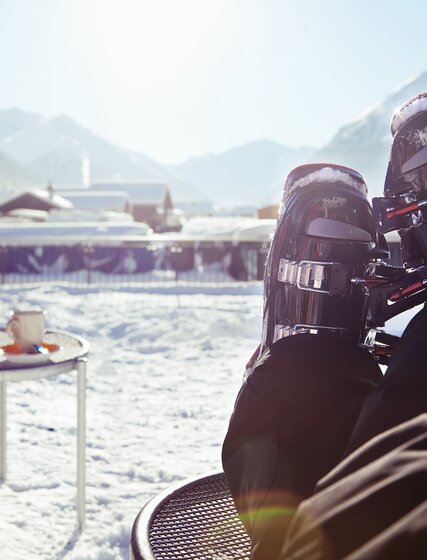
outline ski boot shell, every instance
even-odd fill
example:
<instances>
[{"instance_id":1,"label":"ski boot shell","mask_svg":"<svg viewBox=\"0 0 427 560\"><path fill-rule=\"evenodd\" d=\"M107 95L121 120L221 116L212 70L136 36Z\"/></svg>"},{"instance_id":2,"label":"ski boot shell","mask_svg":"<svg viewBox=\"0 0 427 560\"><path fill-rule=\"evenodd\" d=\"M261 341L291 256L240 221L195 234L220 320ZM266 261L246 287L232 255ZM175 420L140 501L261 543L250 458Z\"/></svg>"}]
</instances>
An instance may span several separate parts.
<instances>
[{"instance_id":1,"label":"ski boot shell","mask_svg":"<svg viewBox=\"0 0 427 560\"><path fill-rule=\"evenodd\" d=\"M276 229L267 259L264 283L264 310L261 352L282 337L300 333L332 332L358 342L364 337L368 309L367 291L353 279L365 277L367 264L376 256L377 235L371 207L367 199L367 188L360 174L347 167L325 163L312 163L295 168L289 175L286 181Z\"/></svg>"}]
</instances>

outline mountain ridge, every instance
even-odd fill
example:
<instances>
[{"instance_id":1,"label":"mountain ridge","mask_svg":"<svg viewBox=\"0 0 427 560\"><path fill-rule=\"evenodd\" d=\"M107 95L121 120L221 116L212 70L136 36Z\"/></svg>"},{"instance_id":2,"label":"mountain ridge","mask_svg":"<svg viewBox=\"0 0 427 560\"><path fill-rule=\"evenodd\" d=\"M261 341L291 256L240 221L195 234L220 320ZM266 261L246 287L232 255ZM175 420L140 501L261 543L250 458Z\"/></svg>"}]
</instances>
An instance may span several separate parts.
<instances>
[{"instance_id":1,"label":"mountain ridge","mask_svg":"<svg viewBox=\"0 0 427 560\"><path fill-rule=\"evenodd\" d=\"M240 205L250 203L257 205L268 203L269 193L277 183L282 183L283 179L290 170L297 165L304 162L315 150L309 146L304 146L295 148L284 146L274 141L266 139L252 141L215 154L208 154L187 160L181 164L169 167L172 171L184 180L197 185L206 192L210 193L215 190L219 201L225 206Z\"/></svg>"},{"instance_id":2,"label":"mountain ridge","mask_svg":"<svg viewBox=\"0 0 427 560\"><path fill-rule=\"evenodd\" d=\"M371 196L382 196L383 185L392 139L390 128L390 123L393 112L401 105L414 95L422 91L427 91L427 70L411 81L407 81L368 109L364 111L360 117L349 123L340 127L330 142L315 152L311 161L334 161L354 168L362 174L367 183Z\"/></svg>"},{"instance_id":3,"label":"mountain ridge","mask_svg":"<svg viewBox=\"0 0 427 560\"><path fill-rule=\"evenodd\" d=\"M45 185L51 183L61 188L81 187L83 182L82 173L83 159L88 158L90 163L91 182L125 182L134 181L167 182L171 189L173 198L177 202L191 199L197 202L209 203L208 198L192 185L186 183L172 174L164 167L142 153L121 148L97 136L88 128L82 126L68 116L63 114L47 118L17 109L0 111L0 152L8 161L15 162L17 168L21 168L29 178L28 182L32 184ZM6 175L1 182L5 186L9 186ZM11 186L23 186L15 181L10 181Z\"/></svg>"},{"instance_id":4,"label":"mountain ridge","mask_svg":"<svg viewBox=\"0 0 427 560\"><path fill-rule=\"evenodd\" d=\"M173 199L177 205L197 207L197 203L203 203L206 210L211 202L224 206L259 206L279 202L285 177L294 166L307 162L329 161L353 167L364 176L371 196L380 196L391 145L390 120L395 109L418 92L427 90L427 71L400 86L364 111L359 117L340 127L330 141L318 150L309 146L289 147L268 139L255 140L223 151L189 158L178 165L163 165L142 153L121 148L101 138L65 114L47 118L15 107L0 111L0 185L19 188L36 184L45 186L49 181L62 188L80 187L82 183L82 162L85 157L90 159L91 182L137 182L146 181L165 182L170 185Z\"/></svg>"}]
</instances>

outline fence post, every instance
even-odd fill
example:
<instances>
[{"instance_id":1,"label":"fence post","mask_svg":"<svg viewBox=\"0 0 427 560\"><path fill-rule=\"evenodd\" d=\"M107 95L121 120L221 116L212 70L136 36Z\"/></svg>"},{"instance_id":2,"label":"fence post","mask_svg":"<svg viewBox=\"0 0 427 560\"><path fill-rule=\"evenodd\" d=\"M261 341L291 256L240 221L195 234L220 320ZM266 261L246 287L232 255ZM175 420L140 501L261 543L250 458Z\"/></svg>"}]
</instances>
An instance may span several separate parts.
<instances>
[{"instance_id":1,"label":"fence post","mask_svg":"<svg viewBox=\"0 0 427 560\"><path fill-rule=\"evenodd\" d=\"M87 284L91 284L92 275L91 273L92 269L91 264L91 255L94 251L93 247L90 243L86 242L83 242L82 245L83 256L84 260L84 264L87 270Z\"/></svg>"},{"instance_id":2,"label":"fence post","mask_svg":"<svg viewBox=\"0 0 427 560\"><path fill-rule=\"evenodd\" d=\"M2 244L0 247L0 252L1 272L1 285L4 285L5 281L5 277L7 265L7 257L8 249L6 245Z\"/></svg>"}]
</instances>

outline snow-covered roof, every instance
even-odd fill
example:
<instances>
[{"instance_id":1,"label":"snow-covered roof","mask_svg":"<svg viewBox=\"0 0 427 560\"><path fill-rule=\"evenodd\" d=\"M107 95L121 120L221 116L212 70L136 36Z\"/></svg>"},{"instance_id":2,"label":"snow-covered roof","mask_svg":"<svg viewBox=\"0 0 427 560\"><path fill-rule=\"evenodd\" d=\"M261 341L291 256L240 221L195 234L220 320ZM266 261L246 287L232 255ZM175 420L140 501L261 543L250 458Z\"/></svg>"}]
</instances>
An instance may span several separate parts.
<instances>
[{"instance_id":1,"label":"snow-covered roof","mask_svg":"<svg viewBox=\"0 0 427 560\"><path fill-rule=\"evenodd\" d=\"M94 210L73 208L69 210L51 210L48 214L47 222L91 222L108 221L135 222L134 218L132 214L125 212L112 210L92 209Z\"/></svg>"},{"instance_id":2,"label":"snow-covered roof","mask_svg":"<svg viewBox=\"0 0 427 560\"><path fill-rule=\"evenodd\" d=\"M50 192L46 190L36 188L32 188L25 191L20 191L9 198L2 201L0 206L4 206L8 205L25 197L29 195L30 196L36 199L38 199L46 203L53 208L62 209L60 208L66 209L74 207L70 201L54 192Z\"/></svg>"},{"instance_id":3,"label":"snow-covered roof","mask_svg":"<svg viewBox=\"0 0 427 560\"><path fill-rule=\"evenodd\" d=\"M407 101L396 110L392 117L391 122L391 130L393 137L399 129L412 117L419 113L427 110L427 92L422 92L412 97L412 98Z\"/></svg>"},{"instance_id":4,"label":"snow-covered roof","mask_svg":"<svg viewBox=\"0 0 427 560\"><path fill-rule=\"evenodd\" d=\"M188 220L183 226L181 231L181 235L197 236L201 239L205 240L222 241L268 241L276 226L276 219L262 219L235 217L196 217Z\"/></svg>"},{"instance_id":5,"label":"snow-covered roof","mask_svg":"<svg viewBox=\"0 0 427 560\"><path fill-rule=\"evenodd\" d=\"M133 203L156 204L160 204L164 202L165 198L169 192L169 186L163 183L105 183L101 184L93 184L90 188L91 191L122 191L126 192Z\"/></svg>"},{"instance_id":6,"label":"snow-covered roof","mask_svg":"<svg viewBox=\"0 0 427 560\"><path fill-rule=\"evenodd\" d=\"M129 199L128 193L121 191L98 191L94 192L89 190L84 191L61 191L61 195L62 195L71 202L76 209L93 210L101 209L112 210L124 210Z\"/></svg>"},{"instance_id":7,"label":"snow-covered roof","mask_svg":"<svg viewBox=\"0 0 427 560\"><path fill-rule=\"evenodd\" d=\"M83 237L93 238L97 236L122 235L147 235L152 231L147 224L139 222L104 222L99 221L95 222L47 222L40 224L19 223L9 224L11 223L3 224L0 221L0 237L8 240L16 238L36 239L41 238L63 238L85 236Z\"/></svg>"},{"instance_id":8,"label":"snow-covered roof","mask_svg":"<svg viewBox=\"0 0 427 560\"><path fill-rule=\"evenodd\" d=\"M47 220L49 216L49 211L22 208L18 208L18 209L8 212L8 217L17 218L23 220L29 220L42 222Z\"/></svg>"},{"instance_id":9,"label":"snow-covered roof","mask_svg":"<svg viewBox=\"0 0 427 560\"><path fill-rule=\"evenodd\" d=\"M274 219L261 219L251 224L243 225L237 230L235 232L233 236L233 240L239 242L266 242L270 241L275 230L277 221Z\"/></svg>"}]
</instances>

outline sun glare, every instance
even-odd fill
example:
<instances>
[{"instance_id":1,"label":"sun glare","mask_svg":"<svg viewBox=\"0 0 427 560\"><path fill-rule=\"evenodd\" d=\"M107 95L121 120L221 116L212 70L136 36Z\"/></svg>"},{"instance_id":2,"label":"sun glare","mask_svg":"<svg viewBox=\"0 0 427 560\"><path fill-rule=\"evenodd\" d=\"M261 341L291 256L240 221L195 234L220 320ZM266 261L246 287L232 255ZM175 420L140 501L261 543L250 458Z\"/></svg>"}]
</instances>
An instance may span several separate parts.
<instances>
[{"instance_id":1,"label":"sun glare","mask_svg":"<svg viewBox=\"0 0 427 560\"><path fill-rule=\"evenodd\" d=\"M124 80L128 87L144 90L166 85L190 64L201 48L204 39L220 15L224 0L212 0L208 2L197 0L124 0L118 1L92 0L92 14L96 39L106 61L110 68Z\"/></svg>"}]
</instances>

